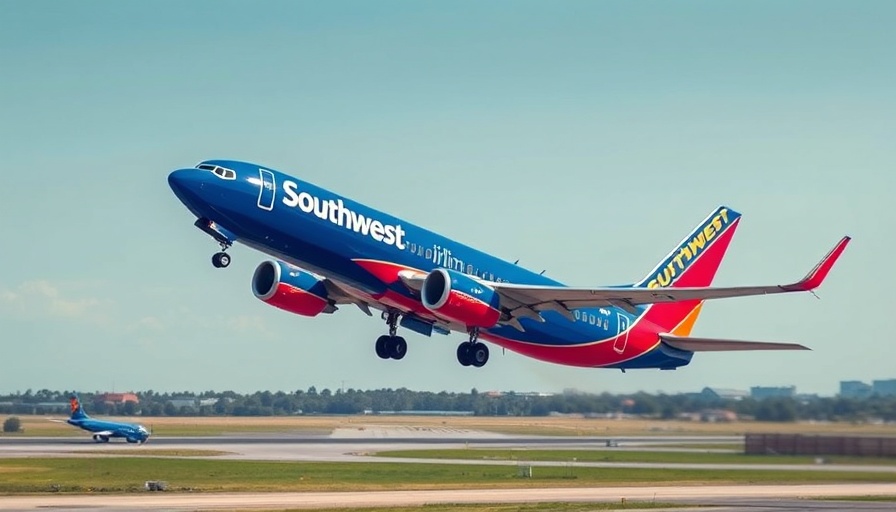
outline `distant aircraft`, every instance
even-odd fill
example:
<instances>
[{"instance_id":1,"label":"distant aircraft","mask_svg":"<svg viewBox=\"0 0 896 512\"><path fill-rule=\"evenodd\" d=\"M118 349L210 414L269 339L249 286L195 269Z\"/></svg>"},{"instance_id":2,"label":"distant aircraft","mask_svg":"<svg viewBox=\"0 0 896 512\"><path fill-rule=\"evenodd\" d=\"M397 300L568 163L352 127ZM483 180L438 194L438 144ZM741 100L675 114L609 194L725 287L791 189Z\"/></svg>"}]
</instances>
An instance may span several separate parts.
<instances>
[{"instance_id":1,"label":"distant aircraft","mask_svg":"<svg viewBox=\"0 0 896 512\"><path fill-rule=\"evenodd\" d=\"M130 443L145 443L151 435L149 431L141 425L93 419L85 413L77 395L72 395L70 399L71 417L63 422L93 433L92 437L97 442L109 442L110 438L123 438Z\"/></svg>"},{"instance_id":2,"label":"distant aircraft","mask_svg":"<svg viewBox=\"0 0 896 512\"><path fill-rule=\"evenodd\" d=\"M461 365L481 367L489 360L489 348L480 339L546 362L582 367L675 369L688 364L695 352L741 350L809 350L800 344L741 341L689 336L705 300L734 297L811 291L820 285L851 239L845 236L801 281L783 285L735 287L709 287L742 216L727 206L718 207L641 280L629 285L590 288L568 287L545 276L484 253L265 166L229 160L207 160L191 168L172 171L167 179L174 193L197 218L195 225L216 240L222 249L211 258L215 267L227 267L231 260L226 250L237 241L277 259L262 262L255 270L251 285L257 299L292 313L309 317L336 311L339 305L353 304L372 317L371 309L380 310L389 332L376 340L375 353L382 359L403 359L408 348L405 339L397 334L399 326L426 336L459 331L469 335L457 348L456 357ZM512 214L517 221L526 215L525 208ZM538 235L546 244L548 233ZM422 193L442 193L434 188Z\"/></svg>"}]
</instances>

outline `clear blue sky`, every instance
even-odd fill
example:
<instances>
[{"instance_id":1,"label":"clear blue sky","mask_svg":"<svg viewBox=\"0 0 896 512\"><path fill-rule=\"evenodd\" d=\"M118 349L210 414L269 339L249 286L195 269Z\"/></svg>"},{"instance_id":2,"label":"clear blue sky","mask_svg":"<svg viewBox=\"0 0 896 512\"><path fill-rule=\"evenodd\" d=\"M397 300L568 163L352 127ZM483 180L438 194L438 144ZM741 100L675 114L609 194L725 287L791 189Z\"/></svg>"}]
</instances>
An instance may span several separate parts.
<instances>
[{"instance_id":1,"label":"clear blue sky","mask_svg":"<svg viewBox=\"0 0 896 512\"><path fill-rule=\"evenodd\" d=\"M695 391L707 386L796 385L800 392L835 393L838 380L896 378L892 328L896 215L893 211L896 145L896 3L879 1L483 2L27 2L0 3L0 236L0 392L36 388L94 390L287 390L332 387L479 390ZM238 246L227 271L210 266L215 244L191 225L193 219L166 186L168 171L216 157L258 161L371 205L576 286L615 284L639 279L717 204L727 204L745 215L715 284L771 284L799 277L844 233L855 239L815 299L810 294L736 299L707 304L694 335L803 342L813 352L698 354L690 365L674 372L577 369L551 365L496 350L485 369L460 368L453 353L461 335L428 339L409 333L409 355L400 362L378 360L372 344L385 325L351 308L315 320L292 316L255 300L249 287L252 270L265 256Z\"/></svg>"}]
</instances>

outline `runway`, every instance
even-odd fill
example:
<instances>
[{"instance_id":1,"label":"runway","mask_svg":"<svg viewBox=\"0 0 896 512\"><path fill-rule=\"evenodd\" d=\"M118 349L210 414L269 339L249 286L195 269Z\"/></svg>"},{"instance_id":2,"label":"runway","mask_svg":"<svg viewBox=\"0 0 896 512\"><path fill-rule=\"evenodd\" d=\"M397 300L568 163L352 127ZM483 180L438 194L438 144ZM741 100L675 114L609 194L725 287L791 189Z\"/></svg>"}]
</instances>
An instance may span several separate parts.
<instances>
[{"instance_id":1,"label":"runway","mask_svg":"<svg viewBox=\"0 0 896 512\"><path fill-rule=\"evenodd\" d=\"M34 510L47 508L89 510L172 510L274 508L317 508L391 506L409 506L421 504L622 501L658 501L705 507L727 511L894 510L895 502L845 502L809 500L805 497L840 496L896 496L896 466L876 465L865 466L812 464L695 464L604 462L574 462L575 467L747 470L859 471L893 473L893 483L881 484L805 485L662 486L566 488L432 490L410 491L199 494L175 493L144 493L124 495L70 495L6 496L0 499L0 510ZM689 444L737 443L743 440L741 436L705 436L552 437L504 435L453 429L428 428L365 427L312 435L272 434L202 437L173 437L155 436L144 446L119 442L97 444L89 438L18 438L0 437L0 458L19 457L72 457L152 454L152 449L215 450L226 452L221 455L200 455L195 458L320 462L403 463L518 465L518 460L452 460L373 457L371 453L389 450L475 448L528 449L656 450L705 452L714 450L680 447ZM570 462L527 462L531 466L571 466ZM671 443L677 447L660 447Z\"/></svg>"},{"instance_id":2,"label":"runway","mask_svg":"<svg viewBox=\"0 0 896 512\"><path fill-rule=\"evenodd\" d=\"M75 509L81 510L100 509L106 512L114 510L210 510L264 508L268 509L287 508L316 509L343 507L420 506L427 504L591 502L649 501L681 503L704 507L713 506L710 510L736 511L745 510L751 511L868 510L878 511L893 510L893 503L804 501L802 497L861 496L896 495L896 483L887 484L802 485L780 486L620 487L585 488L475 489L461 491L453 490L352 492L258 493L186 494L151 494L107 496L85 495L61 496L8 496L0 500L0 510Z\"/></svg>"},{"instance_id":3,"label":"runway","mask_svg":"<svg viewBox=\"0 0 896 512\"><path fill-rule=\"evenodd\" d=\"M896 465L796 464L751 464L549 461L525 461L524 450L545 449L578 449L614 451L649 450L708 452L712 449L661 448L650 445L735 442L743 438L706 436L686 438L665 437L573 438L514 436L495 437L474 432L452 431L453 437L439 437L423 435L419 437L390 437L388 430L382 430L379 437L351 437L327 435L304 436L268 435L204 437L154 437L146 445L131 445L123 442L97 443L88 438L0 438L0 457L50 457L93 456L97 450L103 450L102 456L117 455L140 455L143 449L213 450L226 452L218 455L197 455L190 458L212 458L218 460L256 460L273 461L450 464L503 466L516 466L523 462L534 467L569 467L655 469L708 469L715 470L876 472L896 474ZM402 450L460 449L471 447L520 450L517 460L473 459L434 459L372 456L378 452ZM608 441L615 444L611 447L607 446Z\"/></svg>"}]
</instances>

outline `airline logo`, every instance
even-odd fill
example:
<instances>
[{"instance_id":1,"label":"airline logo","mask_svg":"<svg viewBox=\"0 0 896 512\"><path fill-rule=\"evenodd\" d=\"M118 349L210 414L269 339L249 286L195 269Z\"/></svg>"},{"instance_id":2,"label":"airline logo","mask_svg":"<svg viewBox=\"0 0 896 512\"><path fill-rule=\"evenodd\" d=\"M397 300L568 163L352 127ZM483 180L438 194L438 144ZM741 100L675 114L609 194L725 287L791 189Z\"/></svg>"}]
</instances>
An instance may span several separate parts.
<instances>
[{"instance_id":1,"label":"airline logo","mask_svg":"<svg viewBox=\"0 0 896 512\"><path fill-rule=\"evenodd\" d=\"M403 239L405 232L401 225L386 224L360 214L345 206L342 200L323 200L307 192L297 192L298 185L289 179L283 182L284 196L281 203L291 208L297 208L305 213L310 214L339 226L372 238L376 241L403 250L407 247Z\"/></svg>"},{"instance_id":2,"label":"airline logo","mask_svg":"<svg viewBox=\"0 0 896 512\"><path fill-rule=\"evenodd\" d=\"M673 283L676 277L683 273L698 256L703 253L724 230L741 215L736 212L730 212L725 208L721 208L692 234L679 248L678 252L674 254L659 268L657 274L647 283L647 288L667 287Z\"/></svg>"}]
</instances>

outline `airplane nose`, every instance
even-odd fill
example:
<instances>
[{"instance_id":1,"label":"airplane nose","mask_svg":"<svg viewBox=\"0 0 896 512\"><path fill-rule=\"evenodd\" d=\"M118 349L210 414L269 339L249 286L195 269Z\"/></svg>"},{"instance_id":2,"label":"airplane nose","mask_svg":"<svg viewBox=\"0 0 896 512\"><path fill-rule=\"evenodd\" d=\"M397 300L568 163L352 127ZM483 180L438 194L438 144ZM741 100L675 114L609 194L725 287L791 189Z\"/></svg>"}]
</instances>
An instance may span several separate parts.
<instances>
[{"instance_id":1,"label":"airplane nose","mask_svg":"<svg viewBox=\"0 0 896 512\"><path fill-rule=\"evenodd\" d=\"M192 175L196 173L196 170L186 169L179 169L181 170L176 170L170 173L168 177L168 182L173 191L180 192L188 188L188 183L194 180Z\"/></svg>"},{"instance_id":2,"label":"airplane nose","mask_svg":"<svg viewBox=\"0 0 896 512\"><path fill-rule=\"evenodd\" d=\"M180 169L174 171L169 174L168 179L169 186L178 198L186 204L192 203L198 196L199 191L202 187L202 176L204 173L195 169Z\"/></svg>"}]
</instances>

